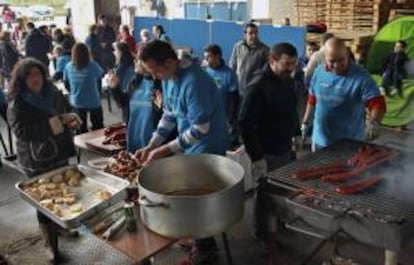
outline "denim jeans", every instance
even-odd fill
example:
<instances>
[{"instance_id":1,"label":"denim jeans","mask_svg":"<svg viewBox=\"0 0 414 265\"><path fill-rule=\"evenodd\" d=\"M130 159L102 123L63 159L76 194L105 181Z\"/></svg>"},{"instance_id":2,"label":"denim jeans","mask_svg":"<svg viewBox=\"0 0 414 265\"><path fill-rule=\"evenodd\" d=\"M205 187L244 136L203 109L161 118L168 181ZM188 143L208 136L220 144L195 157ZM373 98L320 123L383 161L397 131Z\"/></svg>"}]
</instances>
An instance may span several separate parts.
<instances>
[{"instance_id":1,"label":"denim jeans","mask_svg":"<svg viewBox=\"0 0 414 265\"><path fill-rule=\"evenodd\" d=\"M393 86L396 88L400 96L401 94L402 96L402 85L403 73L401 73L397 70L395 69L393 70L386 70L383 75L383 78L382 85L384 89L387 96L391 95L390 94L390 87Z\"/></svg>"}]
</instances>

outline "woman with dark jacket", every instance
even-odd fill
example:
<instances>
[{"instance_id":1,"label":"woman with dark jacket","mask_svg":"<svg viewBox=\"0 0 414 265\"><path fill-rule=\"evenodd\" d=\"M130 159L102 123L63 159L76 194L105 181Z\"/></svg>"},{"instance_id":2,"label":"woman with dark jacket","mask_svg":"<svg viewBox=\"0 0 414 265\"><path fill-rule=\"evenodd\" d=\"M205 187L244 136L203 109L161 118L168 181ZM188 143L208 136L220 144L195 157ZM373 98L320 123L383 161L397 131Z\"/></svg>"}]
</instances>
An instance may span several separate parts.
<instances>
[{"instance_id":1,"label":"woman with dark jacket","mask_svg":"<svg viewBox=\"0 0 414 265\"><path fill-rule=\"evenodd\" d=\"M11 40L11 36L10 32L6 31L4 31L0 33L0 65L1 73L6 80L9 80L14 66L17 62L18 61L20 56L19 53L12 43Z\"/></svg>"},{"instance_id":2,"label":"woman with dark jacket","mask_svg":"<svg viewBox=\"0 0 414 265\"><path fill-rule=\"evenodd\" d=\"M123 42L117 42L114 46L115 48L116 68L110 71L108 75L115 74L119 80L119 88L120 92L125 94L128 93L128 86L130 82L135 75L135 68L134 59L131 53L127 44ZM122 116L125 123L128 115L127 112L128 108L128 104L121 101L117 101L118 105L122 108Z\"/></svg>"},{"instance_id":3,"label":"woman with dark jacket","mask_svg":"<svg viewBox=\"0 0 414 265\"><path fill-rule=\"evenodd\" d=\"M8 93L9 106L8 109L8 121L16 138L17 152L18 160L23 170L28 177L32 177L66 165L70 157L76 154L73 141L73 136L71 130L80 126L79 118L75 114L69 113L69 106L62 94L53 85L47 78L47 72L42 62L32 58L26 58L18 62L13 71ZM40 225L40 229L44 237L47 253L50 259L54 259L54 255L50 248L51 242L50 229L51 221L45 216L38 211L38 218Z\"/></svg>"}]
</instances>

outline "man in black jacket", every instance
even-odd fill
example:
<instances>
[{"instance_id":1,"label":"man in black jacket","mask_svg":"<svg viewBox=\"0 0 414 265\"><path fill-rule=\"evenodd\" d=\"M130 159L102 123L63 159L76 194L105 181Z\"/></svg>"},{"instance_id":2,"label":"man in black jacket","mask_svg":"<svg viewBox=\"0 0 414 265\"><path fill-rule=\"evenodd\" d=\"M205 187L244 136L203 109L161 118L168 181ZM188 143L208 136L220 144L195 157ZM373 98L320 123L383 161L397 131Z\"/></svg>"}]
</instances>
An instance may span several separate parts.
<instances>
[{"instance_id":1,"label":"man in black jacket","mask_svg":"<svg viewBox=\"0 0 414 265\"><path fill-rule=\"evenodd\" d=\"M253 167L260 167L261 171L256 176L266 174L268 170L272 170L279 166L278 158L286 158L290 157L292 144L292 138L298 130L299 125L296 109L296 98L294 88L294 84L291 74L295 68L297 61L297 53L295 48L291 45L287 43L282 43L274 46L271 50L269 62L265 69L257 73L248 86L246 97L243 102L239 120L239 124L243 140L247 151L253 163Z\"/></svg>"},{"instance_id":2,"label":"man in black jacket","mask_svg":"<svg viewBox=\"0 0 414 265\"><path fill-rule=\"evenodd\" d=\"M40 30L35 27L33 23L29 22L27 25L29 32L28 36L26 38L24 47L25 49L25 53L26 57L32 57L37 59L42 62L47 70L49 66L49 59L47 54L51 51L51 43L47 37Z\"/></svg>"},{"instance_id":3,"label":"man in black jacket","mask_svg":"<svg viewBox=\"0 0 414 265\"><path fill-rule=\"evenodd\" d=\"M106 16L101 14L98 18L99 36L102 47L102 54L101 58L102 66L105 70L108 70L114 67L115 61L115 57L113 53L113 44L116 40L116 33L114 29L108 24L108 20Z\"/></svg>"},{"instance_id":4,"label":"man in black jacket","mask_svg":"<svg viewBox=\"0 0 414 265\"><path fill-rule=\"evenodd\" d=\"M239 120L239 125L242 137L246 150L252 161L252 174L256 181L260 184L262 178L267 172L275 169L287 163L291 160L292 138L299 130L299 124L296 106L297 102L294 87L294 82L291 76L297 64L297 51L293 45L286 43L281 43L272 47L270 51L269 62L262 71L256 73L248 86L242 105ZM255 232L258 237L261 232L261 224L257 223L261 217L256 216L256 223ZM257 215L260 209L255 209ZM258 200L256 206L260 206Z\"/></svg>"}]
</instances>

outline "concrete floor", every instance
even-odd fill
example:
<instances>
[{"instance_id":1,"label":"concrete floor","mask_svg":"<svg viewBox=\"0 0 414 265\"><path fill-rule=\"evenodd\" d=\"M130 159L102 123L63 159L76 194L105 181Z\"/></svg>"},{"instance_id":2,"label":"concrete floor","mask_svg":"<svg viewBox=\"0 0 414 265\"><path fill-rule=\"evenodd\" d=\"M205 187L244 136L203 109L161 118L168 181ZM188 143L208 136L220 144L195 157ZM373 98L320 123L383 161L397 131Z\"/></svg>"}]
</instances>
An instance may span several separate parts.
<instances>
[{"instance_id":1,"label":"concrete floor","mask_svg":"<svg viewBox=\"0 0 414 265\"><path fill-rule=\"evenodd\" d=\"M8 165L4 165L0 170L0 254L8 257L12 264L21 265L32 264L36 265L47 264L37 227L37 222L34 209L20 198L14 188L14 184L25 178L20 172ZM120 252L108 246L90 234L82 233L79 238L60 238L60 251L64 258L60 264L131 264L131 260ZM255 241L251 236L251 198L246 203L245 215L242 221L229 231L229 239L235 265L260 265L268 264L268 252L262 243ZM277 232L277 260L273 265L299 265L319 242L319 240L287 230ZM341 240L339 246L339 253L344 256L352 258L359 262L353 264L376 265L382 264L383 256L382 250L347 240ZM397 133L386 129L377 142L402 149L414 151L413 136L412 132ZM154 257L154 265L175 264L184 254L178 247L174 246ZM399 259L401 264L408 265L414 264L414 244L412 243L401 252ZM332 253L332 245L328 244L310 264L320 264L329 259ZM105 124L111 124L120 120L120 113L117 108L111 113L107 111L107 105L105 100L103 105L105 109ZM90 153L83 153L82 163L86 164L89 159L97 156ZM0 132L4 135L5 125L0 120ZM222 264L226 264L223 254L220 250ZM221 240L217 238L222 250Z\"/></svg>"}]
</instances>

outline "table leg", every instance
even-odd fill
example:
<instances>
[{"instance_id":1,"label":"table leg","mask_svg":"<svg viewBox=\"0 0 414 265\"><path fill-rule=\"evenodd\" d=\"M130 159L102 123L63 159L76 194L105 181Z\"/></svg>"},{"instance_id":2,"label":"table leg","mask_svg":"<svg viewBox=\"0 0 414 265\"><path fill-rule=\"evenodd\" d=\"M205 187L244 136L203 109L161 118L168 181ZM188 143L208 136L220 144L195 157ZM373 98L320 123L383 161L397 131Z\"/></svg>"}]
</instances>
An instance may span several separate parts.
<instances>
[{"instance_id":1,"label":"table leg","mask_svg":"<svg viewBox=\"0 0 414 265\"><path fill-rule=\"evenodd\" d=\"M112 112L111 98L111 94L109 86L106 91L107 92L107 96L108 108L109 112Z\"/></svg>"},{"instance_id":2,"label":"table leg","mask_svg":"<svg viewBox=\"0 0 414 265\"><path fill-rule=\"evenodd\" d=\"M232 265L233 263L233 262L229 246L228 239L227 240L227 235L224 231L222 234L222 237L225 249L226 256L228 265Z\"/></svg>"},{"instance_id":3,"label":"table leg","mask_svg":"<svg viewBox=\"0 0 414 265\"><path fill-rule=\"evenodd\" d=\"M81 160L81 148L78 148L77 151L77 163L80 164Z\"/></svg>"},{"instance_id":4,"label":"table leg","mask_svg":"<svg viewBox=\"0 0 414 265\"><path fill-rule=\"evenodd\" d=\"M53 222L51 220L47 230L48 236L50 243L54 256L53 264L55 264L57 265L59 262L58 240L58 226Z\"/></svg>"},{"instance_id":5,"label":"table leg","mask_svg":"<svg viewBox=\"0 0 414 265\"><path fill-rule=\"evenodd\" d=\"M4 140L1 134L0 135L0 141L5 154L5 156L9 156L9 153Z\"/></svg>"},{"instance_id":6,"label":"table leg","mask_svg":"<svg viewBox=\"0 0 414 265\"><path fill-rule=\"evenodd\" d=\"M10 155L13 155L14 153L13 142L13 138L11 128L9 125L7 125L8 131L9 148L9 150Z\"/></svg>"},{"instance_id":7,"label":"table leg","mask_svg":"<svg viewBox=\"0 0 414 265\"><path fill-rule=\"evenodd\" d=\"M385 253L385 258L384 265L397 265L398 263L398 252L393 251L391 250L387 250L386 248Z\"/></svg>"}]
</instances>

